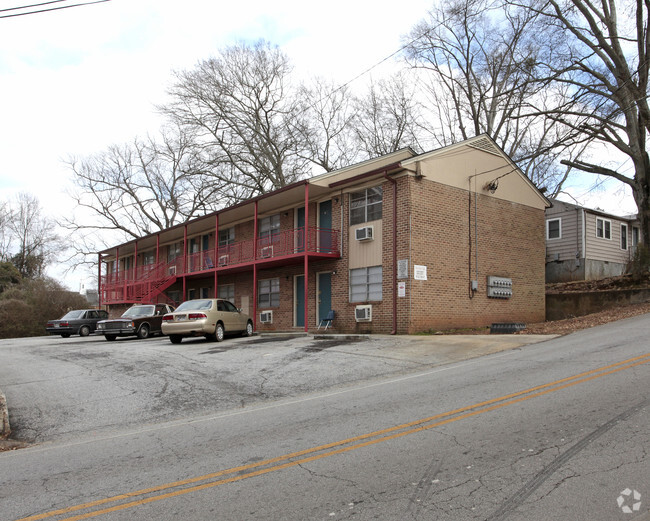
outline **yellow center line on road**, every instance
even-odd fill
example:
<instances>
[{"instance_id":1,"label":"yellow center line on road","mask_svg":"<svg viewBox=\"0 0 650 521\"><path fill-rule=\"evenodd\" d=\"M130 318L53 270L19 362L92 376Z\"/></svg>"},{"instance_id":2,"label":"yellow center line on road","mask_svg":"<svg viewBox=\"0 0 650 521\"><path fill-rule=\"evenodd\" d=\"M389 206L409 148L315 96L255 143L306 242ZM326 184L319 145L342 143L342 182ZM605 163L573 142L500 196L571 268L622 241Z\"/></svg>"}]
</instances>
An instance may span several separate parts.
<instances>
[{"instance_id":1,"label":"yellow center line on road","mask_svg":"<svg viewBox=\"0 0 650 521\"><path fill-rule=\"evenodd\" d=\"M166 490L172 490L163 494L155 495L62 519L60 521L75 521L143 505L149 503L238 481L269 473L376 444L381 443L471 417L541 396L650 362L650 353L517 392L425 418L350 438L292 453L247 465L232 468L188 479L140 490L23 518L15 521L35 521L59 516ZM235 473L239 475L193 486L189 485L230 475Z\"/></svg>"}]
</instances>

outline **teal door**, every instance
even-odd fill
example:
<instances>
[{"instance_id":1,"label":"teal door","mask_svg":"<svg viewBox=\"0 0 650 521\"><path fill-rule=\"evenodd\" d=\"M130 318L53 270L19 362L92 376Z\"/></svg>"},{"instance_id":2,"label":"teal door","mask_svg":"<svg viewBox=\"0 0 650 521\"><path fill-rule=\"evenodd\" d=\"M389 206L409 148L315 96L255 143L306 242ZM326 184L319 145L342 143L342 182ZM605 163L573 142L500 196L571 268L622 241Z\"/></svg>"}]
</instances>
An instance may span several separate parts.
<instances>
[{"instance_id":1,"label":"teal door","mask_svg":"<svg viewBox=\"0 0 650 521\"><path fill-rule=\"evenodd\" d=\"M296 238L294 247L296 248L296 252L305 252L305 244L306 236L304 228L305 224L305 208L303 207L297 209L296 228L297 232L295 236Z\"/></svg>"},{"instance_id":2,"label":"teal door","mask_svg":"<svg viewBox=\"0 0 650 521\"><path fill-rule=\"evenodd\" d=\"M332 309L331 290L331 273L318 273L318 322L325 318L330 310Z\"/></svg>"},{"instance_id":3,"label":"teal door","mask_svg":"<svg viewBox=\"0 0 650 521\"><path fill-rule=\"evenodd\" d=\"M325 253L330 253L332 250L332 236L331 232L332 224L332 201L328 200L320 203L319 208L319 251Z\"/></svg>"},{"instance_id":4,"label":"teal door","mask_svg":"<svg viewBox=\"0 0 650 521\"><path fill-rule=\"evenodd\" d=\"M295 323L296 327L304 327L304 314L305 310L304 291L304 275L300 275L295 277Z\"/></svg>"}]
</instances>

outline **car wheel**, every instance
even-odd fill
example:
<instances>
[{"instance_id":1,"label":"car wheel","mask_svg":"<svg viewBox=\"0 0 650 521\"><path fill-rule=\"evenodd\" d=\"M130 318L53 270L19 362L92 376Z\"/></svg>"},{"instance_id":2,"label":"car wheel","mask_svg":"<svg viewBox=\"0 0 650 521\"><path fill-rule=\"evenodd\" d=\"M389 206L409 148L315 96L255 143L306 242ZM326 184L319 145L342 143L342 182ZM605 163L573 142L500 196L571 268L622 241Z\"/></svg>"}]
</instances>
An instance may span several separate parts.
<instances>
[{"instance_id":1,"label":"car wheel","mask_svg":"<svg viewBox=\"0 0 650 521\"><path fill-rule=\"evenodd\" d=\"M253 335L253 325L251 321L248 321L243 335L249 337Z\"/></svg>"},{"instance_id":2,"label":"car wheel","mask_svg":"<svg viewBox=\"0 0 650 521\"><path fill-rule=\"evenodd\" d=\"M172 344L180 344L182 340L182 337L179 335L170 335L169 338Z\"/></svg>"},{"instance_id":3,"label":"car wheel","mask_svg":"<svg viewBox=\"0 0 650 521\"><path fill-rule=\"evenodd\" d=\"M215 333L216 341L219 342L223 341L225 334L225 332L223 324L219 323L218 323L216 327Z\"/></svg>"},{"instance_id":4,"label":"car wheel","mask_svg":"<svg viewBox=\"0 0 650 521\"><path fill-rule=\"evenodd\" d=\"M105 335L105 339L108 341L112 341L116 340L116 335Z\"/></svg>"},{"instance_id":5,"label":"car wheel","mask_svg":"<svg viewBox=\"0 0 650 521\"><path fill-rule=\"evenodd\" d=\"M69 338L71 335L68 333L64 333L60 335L62 336L60 337L65 338Z\"/></svg>"},{"instance_id":6,"label":"car wheel","mask_svg":"<svg viewBox=\"0 0 650 521\"><path fill-rule=\"evenodd\" d=\"M148 325L144 324L140 327L140 328L137 333L137 337L140 339L144 339L148 338L150 334L150 330Z\"/></svg>"},{"instance_id":7,"label":"car wheel","mask_svg":"<svg viewBox=\"0 0 650 521\"><path fill-rule=\"evenodd\" d=\"M82 337L84 337L89 336L90 332L90 330L89 326L85 325L84 325L80 327L79 331L79 335Z\"/></svg>"}]
</instances>

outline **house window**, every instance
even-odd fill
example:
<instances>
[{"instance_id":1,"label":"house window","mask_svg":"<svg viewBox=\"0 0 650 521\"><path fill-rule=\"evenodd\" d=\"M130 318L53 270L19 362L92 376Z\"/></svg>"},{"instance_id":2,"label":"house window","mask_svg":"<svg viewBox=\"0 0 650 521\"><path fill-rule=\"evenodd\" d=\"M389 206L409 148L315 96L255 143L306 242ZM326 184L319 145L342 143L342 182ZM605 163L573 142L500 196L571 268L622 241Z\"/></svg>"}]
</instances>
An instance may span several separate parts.
<instances>
[{"instance_id":1,"label":"house window","mask_svg":"<svg viewBox=\"0 0 650 521\"><path fill-rule=\"evenodd\" d=\"M640 241L640 229L637 227L632 227L632 245L635 249L637 247Z\"/></svg>"},{"instance_id":2,"label":"house window","mask_svg":"<svg viewBox=\"0 0 650 521\"><path fill-rule=\"evenodd\" d=\"M155 251L150 251L145 253L144 253L142 257L143 265L151 265L155 263Z\"/></svg>"},{"instance_id":3,"label":"house window","mask_svg":"<svg viewBox=\"0 0 650 521\"><path fill-rule=\"evenodd\" d=\"M263 307L278 307L280 302L280 278L274 278L272 279L266 279L258 281L258 306Z\"/></svg>"},{"instance_id":4,"label":"house window","mask_svg":"<svg viewBox=\"0 0 650 521\"><path fill-rule=\"evenodd\" d=\"M234 301L235 295L235 284L224 284L218 286L218 298L220 298L231 301Z\"/></svg>"},{"instance_id":5,"label":"house window","mask_svg":"<svg viewBox=\"0 0 650 521\"><path fill-rule=\"evenodd\" d=\"M259 226L258 235L260 239L270 238L279 233L280 227L280 216L281 215L277 214L272 216L266 217L259 220Z\"/></svg>"},{"instance_id":6,"label":"house window","mask_svg":"<svg viewBox=\"0 0 650 521\"><path fill-rule=\"evenodd\" d=\"M193 300L199 297L196 289L189 289L188 292L188 300Z\"/></svg>"},{"instance_id":7,"label":"house window","mask_svg":"<svg viewBox=\"0 0 650 521\"><path fill-rule=\"evenodd\" d=\"M598 238L611 239L611 221L597 217L596 222L596 235Z\"/></svg>"},{"instance_id":8,"label":"house window","mask_svg":"<svg viewBox=\"0 0 650 521\"><path fill-rule=\"evenodd\" d=\"M621 224L620 241L622 251L623 250L627 250L628 248L628 226L625 224Z\"/></svg>"},{"instance_id":9,"label":"house window","mask_svg":"<svg viewBox=\"0 0 650 521\"><path fill-rule=\"evenodd\" d=\"M561 238L561 219L551 219L546 221L547 227L547 240L553 239L557 239Z\"/></svg>"},{"instance_id":10,"label":"house window","mask_svg":"<svg viewBox=\"0 0 650 521\"><path fill-rule=\"evenodd\" d=\"M210 298L210 288L208 287L204 287L200 289L200 298L205 299Z\"/></svg>"},{"instance_id":11,"label":"house window","mask_svg":"<svg viewBox=\"0 0 650 521\"><path fill-rule=\"evenodd\" d=\"M235 242L235 227L231 227L226 229L219 231L219 240L218 244L220 247L230 245Z\"/></svg>"},{"instance_id":12,"label":"house window","mask_svg":"<svg viewBox=\"0 0 650 521\"><path fill-rule=\"evenodd\" d=\"M350 224L353 225L367 222L377 220L382 218L382 186L369 188L362 191L351 193L350 198Z\"/></svg>"},{"instance_id":13,"label":"house window","mask_svg":"<svg viewBox=\"0 0 650 521\"><path fill-rule=\"evenodd\" d=\"M168 262L182 256L182 252L183 244L182 242L178 242L169 246L168 247L168 253L167 258Z\"/></svg>"},{"instance_id":14,"label":"house window","mask_svg":"<svg viewBox=\"0 0 650 521\"><path fill-rule=\"evenodd\" d=\"M357 302L378 301L382 301L382 266L371 267L354 269L350 270L350 302Z\"/></svg>"}]
</instances>

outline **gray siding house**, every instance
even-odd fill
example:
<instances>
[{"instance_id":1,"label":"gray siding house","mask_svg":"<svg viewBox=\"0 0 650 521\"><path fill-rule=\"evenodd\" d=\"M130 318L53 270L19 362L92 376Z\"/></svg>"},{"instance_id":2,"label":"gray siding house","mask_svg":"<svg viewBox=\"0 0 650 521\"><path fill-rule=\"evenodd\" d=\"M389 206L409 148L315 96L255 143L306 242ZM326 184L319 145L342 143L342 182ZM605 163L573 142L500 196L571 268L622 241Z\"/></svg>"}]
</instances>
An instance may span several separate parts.
<instances>
[{"instance_id":1,"label":"gray siding house","mask_svg":"<svg viewBox=\"0 0 650 521\"><path fill-rule=\"evenodd\" d=\"M559 282L579 280L594 280L624 274L640 240L640 228L635 216L622 217L556 200L552 200L552 206L546 209L546 282Z\"/></svg>"}]
</instances>

